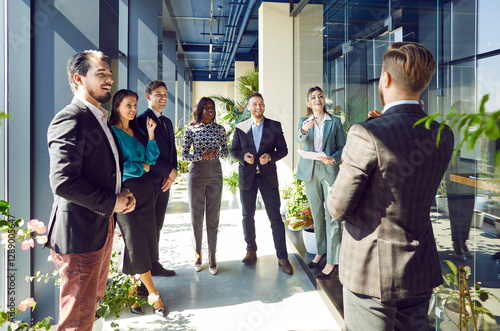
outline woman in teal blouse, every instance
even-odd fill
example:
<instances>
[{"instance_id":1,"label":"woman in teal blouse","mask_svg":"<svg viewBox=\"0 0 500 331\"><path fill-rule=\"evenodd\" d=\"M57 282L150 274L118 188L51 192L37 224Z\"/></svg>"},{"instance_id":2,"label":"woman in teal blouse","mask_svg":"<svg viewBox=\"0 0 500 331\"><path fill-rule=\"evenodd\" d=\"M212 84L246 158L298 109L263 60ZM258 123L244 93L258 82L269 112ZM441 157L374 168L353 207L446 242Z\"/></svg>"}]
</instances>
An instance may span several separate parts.
<instances>
[{"instance_id":1,"label":"woman in teal blouse","mask_svg":"<svg viewBox=\"0 0 500 331\"><path fill-rule=\"evenodd\" d=\"M110 123L123 153L124 164L123 177L123 186L131 191L136 199L136 207L134 211L126 214L117 214L117 221L124 240L125 247L123 257L123 273L131 275L139 274L149 293L160 296L153 306L154 313L164 316L165 308L158 291L155 286L150 272L153 261L157 261L157 239L153 200L153 189L148 173L150 166L155 163L159 155L159 150L154 138L155 122L148 117L147 122L147 137L138 128L136 118L138 94L129 90L119 90L113 97L112 109ZM132 313L143 314L142 308L133 302L130 309Z\"/></svg>"}]
</instances>

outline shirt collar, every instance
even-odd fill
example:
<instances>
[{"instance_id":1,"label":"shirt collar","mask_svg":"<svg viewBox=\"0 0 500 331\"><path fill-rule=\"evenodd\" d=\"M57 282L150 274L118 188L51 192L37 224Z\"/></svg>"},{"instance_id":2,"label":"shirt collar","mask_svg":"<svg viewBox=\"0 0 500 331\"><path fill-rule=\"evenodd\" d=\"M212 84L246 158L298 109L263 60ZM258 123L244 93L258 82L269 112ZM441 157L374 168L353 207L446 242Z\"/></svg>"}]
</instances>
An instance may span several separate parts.
<instances>
[{"instance_id":1,"label":"shirt collar","mask_svg":"<svg viewBox=\"0 0 500 331\"><path fill-rule=\"evenodd\" d=\"M251 117L252 126L259 127L264 123L265 118L263 118L261 122L257 125L253 117Z\"/></svg>"},{"instance_id":2,"label":"shirt collar","mask_svg":"<svg viewBox=\"0 0 500 331\"><path fill-rule=\"evenodd\" d=\"M421 103L417 100L398 100L385 105L384 109L382 110L382 114L383 113L388 109L395 106L405 104L419 104Z\"/></svg>"},{"instance_id":3,"label":"shirt collar","mask_svg":"<svg viewBox=\"0 0 500 331\"><path fill-rule=\"evenodd\" d=\"M151 109L154 114L155 114L159 119L161 115L162 117L162 113L161 113L154 109L150 107L148 108Z\"/></svg>"},{"instance_id":4,"label":"shirt collar","mask_svg":"<svg viewBox=\"0 0 500 331\"><path fill-rule=\"evenodd\" d=\"M107 118L108 114L106 110L104 108L100 107L98 108L89 102L83 99L78 96L75 96L75 97L87 106L94 115L98 120L104 120L104 122L107 122Z\"/></svg>"}]
</instances>

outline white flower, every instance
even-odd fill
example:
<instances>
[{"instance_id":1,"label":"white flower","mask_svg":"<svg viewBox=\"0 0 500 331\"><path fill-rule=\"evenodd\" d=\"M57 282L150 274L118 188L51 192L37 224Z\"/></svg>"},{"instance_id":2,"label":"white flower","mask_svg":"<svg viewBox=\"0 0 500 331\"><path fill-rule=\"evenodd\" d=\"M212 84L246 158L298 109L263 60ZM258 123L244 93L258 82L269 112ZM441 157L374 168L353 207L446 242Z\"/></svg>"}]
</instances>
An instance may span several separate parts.
<instances>
[{"instance_id":1,"label":"white flower","mask_svg":"<svg viewBox=\"0 0 500 331\"><path fill-rule=\"evenodd\" d=\"M133 277L137 280L140 280L140 275L139 274L135 274Z\"/></svg>"},{"instance_id":2,"label":"white flower","mask_svg":"<svg viewBox=\"0 0 500 331\"><path fill-rule=\"evenodd\" d=\"M150 305L154 305L154 302L159 300L159 295L152 293L150 295L149 293L148 300L148 304Z\"/></svg>"},{"instance_id":3,"label":"white flower","mask_svg":"<svg viewBox=\"0 0 500 331\"><path fill-rule=\"evenodd\" d=\"M52 256L50 255L48 255L47 261L50 261L48 262L52 261Z\"/></svg>"},{"instance_id":4,"label":"white flower","mask_svg":"<svg viewBox=\"0 0 500 331\"><path fill-rule=\"evenodd\" d=\"M46 236L37 236L37 243L40 244L44 244L48 241L48 237Z\"/></svg>"}]
</instances>

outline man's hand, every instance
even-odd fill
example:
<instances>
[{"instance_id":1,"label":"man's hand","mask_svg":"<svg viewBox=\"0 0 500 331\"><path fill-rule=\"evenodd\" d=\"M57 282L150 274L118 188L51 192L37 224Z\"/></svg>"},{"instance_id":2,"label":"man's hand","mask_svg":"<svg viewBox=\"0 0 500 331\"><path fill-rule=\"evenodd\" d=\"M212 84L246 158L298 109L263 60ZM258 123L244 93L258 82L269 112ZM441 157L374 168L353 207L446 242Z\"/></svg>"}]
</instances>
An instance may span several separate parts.
<instances>
[{"instance_id":1,"label":"man's hand","mask_svg":"<svg viewBox=\"0 0 500 331\"><path fill-rule=\"evenodd\" d=\"M127 209L127 212L132 211L135 207L135 198L134 198L132 193L126 189L122 189L122 191L121 192L117 194L117 197L115 205L113 212L118 213L123 212Z\"/></svg>"},{"instance_id":2,"label":"man's hand","mask_svg":"<svg viewBox=\"0 0 500 331\"><path fill-rule=\"evenodd\" d=\"M254 162L254 157L251 153L247 152L244 156L244 161L248 163L249 164L253 164Z\"/></svg>"},{"instance_id":3,"label":"man's hand","mask_svg":"<svg viewBox=\"0 0 500 331\"><path fill-rule=\"evenodd\" d=\"M382 115L379 111L373 110L374 111L370 111L368 114L368 117L373 118L378 117Z\"/></svg>"},{"instance_id":4,"label":"man's hand","mask_svg":"<svg viewBox=\"0 0 500 331\"><path fill-rule=\"evenodd\" d=\"M174 167L169 175L169 177L172 181L173 182L175 181L178 175L178 173L176 169Z\"/></svg>"},{"instance_id":5,"label":"man's hand","mask_svg":"<svg viewBox=\"0 0 500 331\"><path fill-rule=\"evenodd\" d=\"M169 178L171 177L163 177L161 189L164 193L165 192L170 188L173 183L173 181Z\"/></svg>"},{"instance_id":6,"label":"man's hand","mask_svg":"<svg viewBox=\"0 0 500 331\"><path fill-rule=\"evenodd\" d=\"M262 155L259 159L261 165L264 165L268 163L270 159L270 155L267 153L266 153Z\"/></svg>"}]
</instances>

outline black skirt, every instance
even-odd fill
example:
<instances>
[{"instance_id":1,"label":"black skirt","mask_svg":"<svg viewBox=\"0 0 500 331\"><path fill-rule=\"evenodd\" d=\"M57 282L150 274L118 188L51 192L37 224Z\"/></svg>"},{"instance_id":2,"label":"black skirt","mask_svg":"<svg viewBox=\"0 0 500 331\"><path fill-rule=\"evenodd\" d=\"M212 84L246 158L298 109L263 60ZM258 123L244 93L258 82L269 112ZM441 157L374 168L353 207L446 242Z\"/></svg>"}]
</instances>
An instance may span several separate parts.
<instances>
[{"instance_id":1,"label":"black skirt","mask_svg":"<svg viewBox=\"0 0 500 331\"><path fill-rule=\"evenodd\" d=\"M122 185L129 189L133 194L136 200L136 206L133 212L125 214L118 213L117 220L124 241L125 246L123 254L123 260L122 273L132 275L145 273L151 269L153 261L158 260L158 245L153 196L153 188L148 173L144 173L141 177L127 179Z\"/></svg>"}]
</instances>

